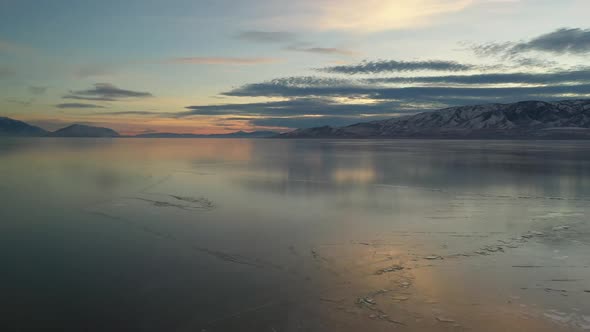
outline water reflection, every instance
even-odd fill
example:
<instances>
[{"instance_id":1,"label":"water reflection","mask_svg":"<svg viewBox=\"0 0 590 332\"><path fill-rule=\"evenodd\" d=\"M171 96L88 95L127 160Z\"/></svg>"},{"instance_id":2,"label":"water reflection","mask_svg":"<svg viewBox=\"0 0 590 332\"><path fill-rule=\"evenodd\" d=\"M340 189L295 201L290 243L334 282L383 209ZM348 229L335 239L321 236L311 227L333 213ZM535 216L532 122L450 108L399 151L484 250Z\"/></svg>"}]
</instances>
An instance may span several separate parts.
<instances>
[{"instance_id":1,"label":"water reflection","mask_svg":"<svg viewBox=\"0 0 590 332\"><path fill-rule=\"evenodd\" d=\"M445 323L435 318L450 318L463 327L489 326L491 332L524 323L537 330L559 330L543 318L544 309L554 308L569 314L575 306L578 323L589 310L583 291L588 282L587 235L590 228L585 220L590 200L590 149L585 142L396 141L147 139L21 139L0 141L0 200L3 204L0 214L0 258L8 272L0 280L6 287L0 307L13 314L11 325L33 330L43 327L97 331L125 328L131 330L287 331L300 329L351 331L392 329L390 318L404 322L406 330L445 330ZM394 264L405 268L376 276L375 272ZM357 298L373 296L376 304L358 305ZM568 229L552 231L558 225L568 225ZM555 280L571 280L565 287ZM518 310L505 305L510 299ZM83 318L71 320L72 312ZM129 313L123 322L119 313ZM521 241L513 239L534 234Z\"/></svg>"}]
</instances>

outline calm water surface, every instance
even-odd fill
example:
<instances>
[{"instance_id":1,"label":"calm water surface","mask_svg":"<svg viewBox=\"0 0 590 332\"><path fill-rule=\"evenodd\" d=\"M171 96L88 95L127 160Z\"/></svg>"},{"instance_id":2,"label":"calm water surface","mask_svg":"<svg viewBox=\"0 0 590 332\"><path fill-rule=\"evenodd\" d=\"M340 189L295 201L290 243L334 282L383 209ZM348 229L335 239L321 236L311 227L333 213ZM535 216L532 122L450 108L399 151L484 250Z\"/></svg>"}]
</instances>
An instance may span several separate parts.
<instances>
[{"instance_id":1,"label":"calm water surface","mask_svg":"<svg viewBox=\"0 0 590 332\"><path fill-rule=\"evenodd\" d=\"M0 144L0 331L466 331L581 331L590 329L590 147L587 142L567 142L359 140L100 139L1 139Z\"/></svg>"}]
</instances>

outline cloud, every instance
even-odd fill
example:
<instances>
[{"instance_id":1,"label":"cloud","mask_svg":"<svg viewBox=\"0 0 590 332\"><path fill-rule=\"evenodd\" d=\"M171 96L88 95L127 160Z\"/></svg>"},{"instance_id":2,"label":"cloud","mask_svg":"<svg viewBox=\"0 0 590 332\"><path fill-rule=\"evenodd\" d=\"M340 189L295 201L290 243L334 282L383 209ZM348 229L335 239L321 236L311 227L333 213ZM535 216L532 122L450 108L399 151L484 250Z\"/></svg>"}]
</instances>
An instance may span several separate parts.
<instances>
[{"instance_id":1,"label":"cloud","mask_svg":"<svg viewBox=\"0 0 590 332\"><path fill-rule=\"evenodd\" d=\"M236 38L242 40L259 43L271 43L276 44L287 43L291 43L291 46L285 47L285 50L311 53L329 55L338 55L351 56L356 54L355 52L345 49L333 47L322 47L310 46L311 43L298 40L299 39L295 33L283 31L244 31L235 36Z\"/></svg>"},{"instance_id":2,"label":"cloud","mask_svg":"<svg viewBox=\"0 0 590 332\"><path fill-rule=\"evenodd\" d=\"M279 78L263 83L246 85L226 93L247 95L259 89L263 91L276 86L291 88L324 88L328 89L335 88L363 88L367 90L389 84L417 84L440 85L470 85L474 87L483 87L483 85L504 85L508 84L519 85L545 85L568 84L590 83L590 67L577 70L536 73L517 72L507 73L491 73L464 75L422 76L403 76L368 78L360 78L356 79L312 76L300 76Z\"/></svg>"},{"instance_id":3,"label":"cloud","mask_svg":"<svg viewBox=\"0 0 590 332\"><path fill-rule=\"evenodd\" d=\"M449 71L453 72L460 71L467 71L476 68L475 66L467 64L463 64L453 61L428 60L424 61L407 61L385 60L379 60L377 61L364 61L358 64L348 65L343 65L321 68L317 69L318 71L330 73L346 74L350 75L359 74L374 74L388 72L399 72L422 71L428 70L431 71Z\"/></svg>"},{"instance_id":4,"label":"cloud","mask_svg":"<svg viewBox=\"0 0 590 332\"><path fill-rule=\"evenodd\" d=\"M254 126L271 127L300 128L306 128L324 126L345 126L357 123L364 119L361 117L346 117L332 116L310 117L306 117L272 117L256 119L250 119L249 123ZM391 118L391 116L385 117L370 117L370 121L382 119Z\"/></svg>"},{"instance_id":5,"label":"cloud","mask_svg":"<svg viewBox=\"0 0 590 332\"><path fill-rule=\"evenodd\" d=\"M232 120L248 121L253 126L300 128L324 125L344 125L357 122L388 118L398 115L410 114L449 107L470 104L505 103L526 100L558 100L590 97L590 69L580 68L578 70L537 73L516 72L510 73L488 73L465 75L453 75L398 77L354 78L310 76L278 78L270 81L245 85L223 93L224 96L241 97L278 97L286 100L237 104L205 105L195 105L186 107L187 111L177 113L172 116L179 118L199 116L232 116Z\"/></svg>"},{"instance_id":6,"label":"cloud","mask_svg":"<svg viewBox=\"0 0 590 332\"><path fill-rule=\"evenodd\" d=\"M14 98L6 98L5 101L6 102L14 104L16 104L27 107L32 105L34 101L33 97L27 100L23 100Z\"/></svg>"},{"instance_id":7,"label":"cloud","mask_svg":"<svg viewBox=\"0 0 590 332\"><path fill-rule=\"evenodd\" d=\"M314 53L315 54L331 55L352 56L357 55L357 52L352 51L347 49L331 47L304 47L293 45L286 48L288 50L300 52Z\"/></svg>"},{"instance_id":8,"label":"cloud","mask_svg":"<svg viewBox=\"0 0 590 332\"><path fill-rule=\"evenodd\" d=\"M547 59L547 58L542 59L538 58L518 56L512 56L510 60L514 63L516 67L537 68L555 68L559 65L557 61Z\"/></svg>"},{"instance_id":9,"label":"cloud","mask_svg":"<svg viewBox=\"0 0 590 332\"><path fill-rule=\"evenodd\" d=\"M512 47L511 51L517 53L531 51L541 51L559 54L585 54L590 52L590 29L569 28L562 28L550 33L539 36L527 42L519 43Z\"/></svg>"},{"instance_id":10,"label":"cloud","mask_svg":"<svg viewBox=\"0 0 590 332\"><path fill-rule=\"evenodd\" d=\"M265 64L276 63L284 60L276 58L258 57L249 58L247 57L182 57L168 60L166 63L175 64L187 64L210 65L252 65Z\"/></svg>"},{"instance_id":11,"label":"cloud","mask_svg":"<svg viewBox=\"0 0 590 332\"><path fill-rule=\"evenodd\" d=\"M515 42L509 42L480 44L472 45L471 47L475 54L481 56L499 56L505 58L517 58L520 54L533 51L550 53L560 55L564 54L583 55L590 53L590 29L570 28L561 28L549 33L541 35L527 41Z\"/></svg>"},{"instance_id":12,"label":"cloud","mask_svg":"<svg viewBox=\"0 0 590 332\"><path fill-rule=\"evenodd\" d=\"M326 77L308 76L296 76L292 77L287 77L274 79L266 83L261 84L268 84L284 86L295 87L325 87L346 86L350 86L355 84L355 82L359 82L361 81L345 78Z\"/></svg>"},{"instance_id":13,"label":"cloud","mask_svg":"<svg viewBox=\"0 0 590 332\"><path fill-rule=\"evenodd\" d=\"M5 67L0 67L0 79L5 78L11 77L15 75L16 73L13 69Z\"/></svg>"},{"instance_id":14,"label":"cloud","mask_svg":"<svg viewBox=\"0 0 590 332\"><path fill-rule=\"evenodd\" d=\"M76 109L98 108L106 108L103 106L91 104L79 103L62 103L60 104L55 105L56 108L65 109L75 108Z\"/></svg>"},{"instance_id":15,"label":"cloud","mask_svg":"<svg viewBox=\"0 0 590 332\"><path fill-rule=\"evenodd\" d=\"M28 89L29 92L34 95L43 95L47 91L47 87L35 86L29 86Z\"/></svg>"},{"instance_id":16,"label":"cloud","mask_svg":"<svg viewBox=\"0 0 590 332\"><path fill-rule=\"evenodd\" d=\"M511 42L507 42L499 43L493 42L491 43L477 44L473 44L469 45L472 51L477 55L482 57L489 56L503 55L509 52L509 51L515 44Z\"/></svg>"},{"instance_id":17,"label":"cloud","mask_svg":"<svg viewBox=\"0 0 590 332\"><path fill-rule=\"evenodd\" d=\"M297 86L285 85L270 81L272 82L248 84L226 92L221 93L225 96L242 97L294 97L317 96L361 96L373 93L374 88L366 86L349 86L345 85L339 86Z\"/></svg>"},{"instance_id":18,"label":"cloud","mask_svg":"<svg viewBox=\"0 0 590 332\"><path fill-rule=\"evenodd\" d=\"M473 85L486 84L549 84L572 83L590 83L590 69L565 71L546 73L492 73L469 75L430 76L404 77L369 78L361 81L371 84L404 83L448 84L469 84Z\"/></svg>"},{"instance_id":19,"label":"cloud","mask_svg":"<svg viewBox=\"0 0 590 332\"><path fill-rule=\"evenodd\" d=\"M128 115L138 115L159 116L163 116L171 114L169 113L160 112L144 111L121 111L117 112L104 112L98 113L96 114L103 115L121 116Z\"/></svg>"},{"instance_id":20,"label":"cloud","mask_svg":"<svg viewBox=\"0 0 590 332\"><path fill-rule=\"evenodd\" d=\"M179 118L202 116L225 116L222 121L248 121L251 125L269 127L299 128L312 127L320 125L346 125L364 121L390 118L398 115L411 114L421 111L434 109L432 104L423 104L409 105L397 102L387 101L381 101L367 104L359 103L345 103L329 98L307 98L303 97L280 101L247 103L241 104L203 105L188 106L186 111L177 113L174 117Z\"/></svg>"},{"instance_id":21,"label":"cloud","mask_svg":"<svg viewBox=\"0 0 590 332\"><path fill-rule=\"evenodd\" d=\"M376 99L403 99L426 100L440 100L446 103L463 103L467 100L471 100L471 103L504 102L512 102L530 99L543 100L569 97L572 98L583 98L590 94L590 84L571 85L562 85L535 87L494 87L490 88L468 87L425 87L391 88L379 89L375 91L372 96Z\"/></svg>"},{"instance_id":22,"label":"cloud","mask_svg":"<svg viewBox=\"0 0 590 332\"><path fill-rule=\"evenodd\" d=\"M82 65L74 70L74 75L78 78L86 79L87 78L113 75L115 72L115 65L99 64L85 64L87 65Z\"/></svg>"},{"instance_id":23,"label":"cloud","mask_svg":"<svg viewBox=\"0 0 590 332\"><path fill-rule=\"evenodd\" d=\"M68 99L100 101L117 101L132 98L145 98L154 96L148 92L143 92L121 89L109 83L96 83L92 89L75 91L71 91L70 94L64 96L61 98Z\"/></svg>"},{"instance_id":24,"label":"cloud","mask_svg":"<svg viewBox=\"0 0 590 332\"><path fill-rule=\"evenodd\" d=\"M85 100L83 101L108 101L113 102L119 100L109 97L100 97L82 96L70 94L62 96L62 99Z\"/></svg>"},{"instance_id":25,"label":"cloud","mask_svg":"<svg viewBox=\"0 0 590 332\"><path fill-rule=\"evenodd\" d=\"M296 38L295 34L289 32L281 31L243 31L236 36L237 39L243 40L251 42L264 43L278 43L291 42L297 39Z\"/></svg>"},{"instance_id":26,"label":"cloud","mask_svg":"<svg viewBox=\"0 0 590 332\"><path fill-rule=\"evenodd\" d=\"M221 115L278 116L299 116L320 115L343 116L359 116L362 114L386 114L402 112L415 111L403 107L400 103L385 101L367 104L342 103L330 98L319 98L301 97L282 101L260 102L237 104L207 105L195 105L186 107L187 111L176 113L175 116L180 118L184 117L204 115L208 116Z\"/></svg>"},{"instance_id":27,"label":"cloud","mask_svg":"<svg viewBox=\"0 0 590 332\"><path fill-rule=\"evenodd\" d=\"M481 87L475 86L459 87L437 86L388 87L369 84L363 85L354 80L350 85L339 81L338 85L328 85L314 84L309 85L285 84L280 79L264 83L250 84L222 93L227 96L252 97L272 97L295 98L306 97L357 98L377 100L395 100L407 102L428 102L435 101L450 105L457 105L462 103L509 102L528 99L551 99L568 97L583 98L590 94L590 84L578 84L574 85L558 84L528 87L524 86L514 87ZM479 80L492 79L494 78L482 76ZM514 80L518 79L516 74Z\"/></svg>"}]
</instances>

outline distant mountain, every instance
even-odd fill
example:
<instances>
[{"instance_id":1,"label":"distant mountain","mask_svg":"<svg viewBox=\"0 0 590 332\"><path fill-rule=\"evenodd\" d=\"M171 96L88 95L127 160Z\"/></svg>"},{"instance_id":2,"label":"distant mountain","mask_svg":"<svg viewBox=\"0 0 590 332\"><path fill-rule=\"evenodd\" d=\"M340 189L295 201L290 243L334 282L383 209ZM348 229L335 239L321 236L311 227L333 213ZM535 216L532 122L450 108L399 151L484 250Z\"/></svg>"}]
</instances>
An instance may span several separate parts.
<instances>
[{"instance_id":1,"label":"distant mountain","mask_svg":"<svg viewBox=\"0 0 590 332\"><path fill-rule=\"evenodd\" d=\"M495 104L455 107L385 120L361 123L343 127L328 127L328 126L297 130L279 135L282 138L446 138L491 139L495 138L536 139L568 139L573 138L590 139L590 100L570 100L557 102L527 101L509 104Z\"/></svg>"},{"instance_id":2,"label":"distant mountain","mask_svg":"<svg viewBox=\"0 0 590 332\"><path fill-rule=\"evenodd\" d=\"M120 137L119 133L111 129L107 128L89 126L85 125L75 124L58 130L47 135L51 137Z\"/></svg>"},{"instance_id":3,"label":"distant mountain","mask_svg":"<svg viewBox=\"0 0 590 332\"><path fill-rule=\"evenodd\" d=\"M0 136L28 137L36 137L45 136L48 132L41 128L28 124L24 122L4 117L0 117Z\"/></svg>"},{"instance_id":4,"label":"distant mountain","mask_svg":"<svg viewBox=\"0 0 590 332\"><path fill-rule=\"evenodd\" d=\"M0 137L6 136L21 137L29 136L36 137L121 137L119 133L109 128L98 127L76 124L60 129L54 132L50 132L38 127L30 125L24 122L4 117L0 117ZM207 135L191 134L163 133L149 133L130 137L147 138L264 138L277 136L280 133L271 131L257 131L249 132L239 131L226 134L211 134Z\"/></svg>"},{"instance_id":5,"label":"distant mountain","mask_svg":"<svg viewBox=\"0 0 590 332\"><path fill-rule=\"evenodd\" d=\"M222 134L210 134L206 135L200 134L188 134L166 133L153 133L141 134L134 136L140 138L262 138L273 137L279 134L277 132L269 131L257 131L249 132L239 131L234 133Z\"/></svg>"}]
</instances>

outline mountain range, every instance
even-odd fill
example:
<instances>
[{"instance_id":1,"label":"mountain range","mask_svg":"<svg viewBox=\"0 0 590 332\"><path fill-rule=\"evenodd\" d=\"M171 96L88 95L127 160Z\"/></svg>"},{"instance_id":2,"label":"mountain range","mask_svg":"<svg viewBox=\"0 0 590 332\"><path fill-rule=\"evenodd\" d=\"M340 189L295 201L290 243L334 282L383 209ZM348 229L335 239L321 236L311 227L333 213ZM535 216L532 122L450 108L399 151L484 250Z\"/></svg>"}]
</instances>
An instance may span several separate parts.
<instances>
[{"instance_id":1,"label":"mountain range","mask_svg":"<svg viewBox=\"0 0 590 332\"><path fill-rule=\"evenodd\" d=\"M249 132L240 131L226 134L195 134L161 133L149 133L136 135L135 137L142 138L267 138L276 136L279 133L271 131L257 131Z\"/></svg>"},{"instance_id":2,"label":"mountain range","mask_svg":"<svg viewBox=\"0 0 590 332\"><path fill-rule=\"evenodd\" d=\"M43 136L47 135L49 132L39 127L33 126L21 121L16 120L4 117L0 117L0 137L5 136L20 137Z\"/></svg>"},{"instance_id":3,"label":"mountain range","mask_svg":"<svg viewBox=\"0 0 590 332\"><path fill-rule=\"evenodd\" d=\"M74 124L69 126L48 134L47 136L52 137L120 137L119 133L109 128L97 127L90 126L77 124Z\"/></svg>"},{"instance_id":4,"label":"mountain range","mask_svg":"<svg viewBox=\"0 0 590 332\"><path fill-rule=\"evenodd\" d=\"M282 138L439 138L464 139L590 139L590 100L569 100L557 102L527 101L508 104L492 104L454 107L384 120L360 123L342 127L331 127L327 126L304 129L300 129L279 135Z\"/></svg>"},{"instance_id":5,"label":"mountain range","mask_svg":"<svg viewBox=\"0 0 590 332\"><path fill-rule=\"evenodd\" d=\"M241 131L225 134L211 134L207 135L193 134L161 133L149 133L132 136L123 136L112 129L78 124L71 125L53 132L50 132L38 127L16 120L4 117L0 117L0 137L126 137L149 138L264 138L276 136L279 133L271 131L259 131L247 132Z\"/></svg>"},{"instance_id":6,"label":"mountain range","mask_svg":"<svg viewBox=\"0 0 590 332\"><path fill-rule=\"evenodd\" d=\"M342 127L333 127L327 126L295 130L290 132L280 134L271 131L237 132L225 134L208 134L148 133L126 137L149 138L265 138L269 137L286 138L405 138L492 139L590 139L590 99L585 100L570 100L554 102L534 101L526 101L508 104L493 104L453 107L383 120L359 123ZM24 122L0 116L0 136L25 137L123 137L113 129L76 124L51 132Z\"/></svg>"}]
</instances>

